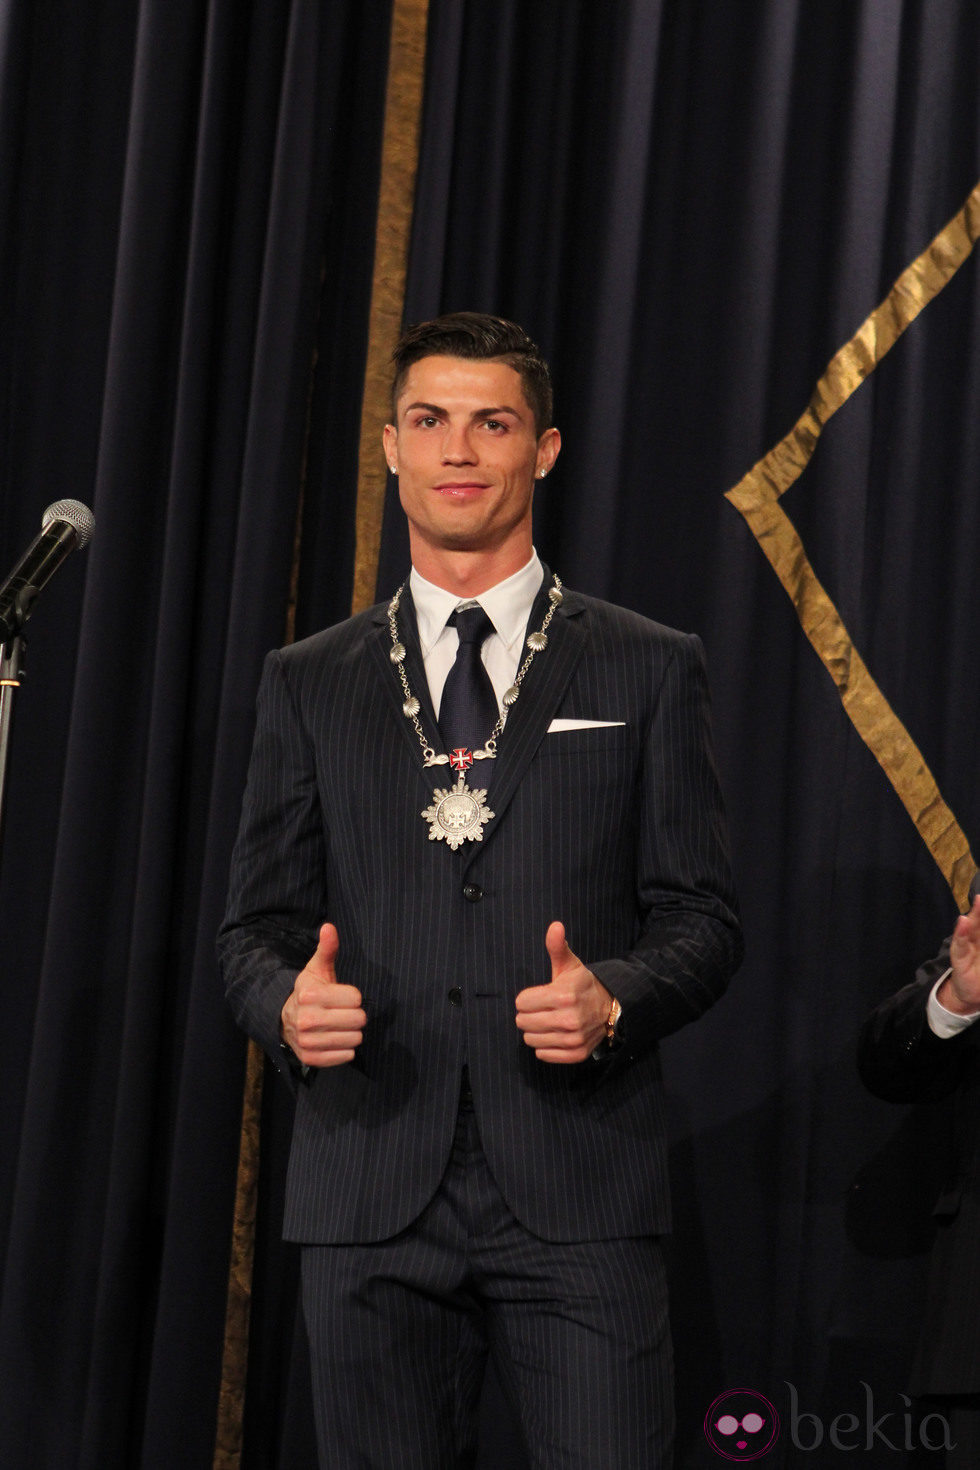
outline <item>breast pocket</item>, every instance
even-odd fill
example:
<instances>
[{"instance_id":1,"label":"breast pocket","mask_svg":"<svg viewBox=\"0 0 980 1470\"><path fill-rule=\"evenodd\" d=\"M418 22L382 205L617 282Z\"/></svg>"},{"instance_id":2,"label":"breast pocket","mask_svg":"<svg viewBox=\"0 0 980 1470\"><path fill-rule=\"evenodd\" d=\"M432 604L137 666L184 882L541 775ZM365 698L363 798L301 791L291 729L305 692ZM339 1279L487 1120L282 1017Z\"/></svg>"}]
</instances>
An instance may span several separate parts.
<instances>
[{"instance_id":1,"label":"breast pocket","mask_svg":"<svg viewBox=\"0 0 980 1470\"><path fill-rule=\"evenodd\" d=\"M539 746L531 778L522 783L521 795L533 804L540 804L551 842L563 853L565 861L573 861L576 852L584 863L594 859L598 849L623 838L635 801L638 753L633 733L628 725L557 731L546 735Z\"/></svg>"},{"instance_id":2,"label":"breast pocket","mask_svg":"<svg viewBox=\"0 0 980 1470\"><path fill-rule=\"evenodd\" d=\"M538 753L548 759L582 755L594 753L599 757L603 755L617 757L630 746L630 727L624 723L620 724L572 729L560 729L547 732Z\"/></svg>"}]
</instances>

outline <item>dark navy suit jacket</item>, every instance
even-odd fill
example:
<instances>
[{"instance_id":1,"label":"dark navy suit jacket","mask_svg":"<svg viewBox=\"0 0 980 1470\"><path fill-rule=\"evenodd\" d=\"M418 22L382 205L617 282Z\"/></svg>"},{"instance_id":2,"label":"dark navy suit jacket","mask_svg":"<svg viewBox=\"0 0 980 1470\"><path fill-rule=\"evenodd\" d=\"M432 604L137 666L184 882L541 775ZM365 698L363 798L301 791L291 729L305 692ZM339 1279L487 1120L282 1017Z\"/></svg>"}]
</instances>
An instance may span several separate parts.
<instances>
[{"instance_id":1,"label":"dark navy suit jacket","mask_svg":"<svg viewBox=\"0 0 980 1470\"><path fill-rule=\"evenodd\" d=\"M328 918L339 930L338 979L360 989L368 1020L356 1061L299 1080L285 1214L286 1238L311 1243L383 1240L411 1224L434 1195L450 1154L463 1062L469 1067L481 1140L498 1186L521 1223L548 1240L596 1239L663 1232L670 1227L659 1040L702 1013L722 993L742 954L722 805L710 744L707 686L700 641L601 602L567 591L500 738L498 759L473 766L469 784L488 787L493 816L480 840L454 851L429 837L421 812L454 777L446 766L424 769L418 737L405 716L384 605L267 657L259 698L257 730L220 949L229 1001L240 1024L296 1080L279 1044L280 1011ZM544 932L555 918L565 922L569 945L622 1003L625 1043L607 1058L569 1066L541 1063L524 1043L514 1019L517 992L551 978ZM399 613L409 676L429 743L440 749L409 597ZM548 733L555 717L622 723ZM528 626L538 628L546 605L543 586Z\"/></svg>"},{"instance_id":2,"label":"dark navy suit jacket","mask_svg":"<svg viewBox=\"0 0 980 1470\"><path fill-rule=\"evenodd\" d=\"M913 1394L980 1394L980 1021L950 1039L938 1038L928 1025L927 1004L932 987L949 966L949 938L934 957L920 967L913 982L880 1004L868 1019L861 1033L858 1061L863 1080L871 1091L889 1101L908 1103L951 1101L951 1110L936 1123L951 1130L950 1170L934 1209L937 1231L933 1248L928 1291L909 1388ZM980 873L971 884L970 903L980 890Z\"/></svg>"}]
</instances>

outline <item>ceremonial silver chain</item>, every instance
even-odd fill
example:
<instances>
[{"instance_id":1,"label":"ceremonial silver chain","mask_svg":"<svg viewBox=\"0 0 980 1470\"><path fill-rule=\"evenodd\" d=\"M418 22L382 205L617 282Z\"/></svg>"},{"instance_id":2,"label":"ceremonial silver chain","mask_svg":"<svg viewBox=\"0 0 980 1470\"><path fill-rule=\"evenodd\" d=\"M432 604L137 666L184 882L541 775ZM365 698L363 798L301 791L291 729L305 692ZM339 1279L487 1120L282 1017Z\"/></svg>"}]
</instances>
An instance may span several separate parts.
<instances>
[{"instance_id":1,"label":"ceremonial silver chain","mask_svg":"<svg viewBox=\"0 0 980 1470\"><path fill-rule=\"evenodd\" d=\"M548 644L547 630L557 608L563 600L560 578L554 574L553 584L548 590L549 606L539 630L530 634L527 640L528 653L512 684L504 694L502 700L503 708L483 748L472 752L472 759L495 759L497 751L497 741L504 727L509 710L518 699L522 683L536 654L544 650ZM425 767L448 764L450 760L449 754L438 753L427 743L419 718L420 702L411 690L404 668L406 649L398 637L397 614L405 584L403 583L389 602L387 613L392 642L389 656L397 670L405 697L402 707L404 715L411 720L419 740Z\"/></svg>"}]
</instances>

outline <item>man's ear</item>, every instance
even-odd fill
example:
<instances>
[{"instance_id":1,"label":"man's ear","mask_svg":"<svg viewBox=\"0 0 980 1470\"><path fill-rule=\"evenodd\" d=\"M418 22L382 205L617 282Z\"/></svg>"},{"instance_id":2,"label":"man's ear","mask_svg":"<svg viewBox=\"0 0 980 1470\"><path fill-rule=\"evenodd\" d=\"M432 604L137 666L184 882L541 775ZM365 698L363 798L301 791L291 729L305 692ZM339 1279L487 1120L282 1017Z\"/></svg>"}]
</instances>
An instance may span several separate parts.
<instances>
[{"instance_id":1,"label":"man's ear","mask_svg":"<svg viewBox=\"0 0 980 1470\"><path fill-rule=\"evenodd\" d=\"M394 425L389 423L384 426L382 438L385 456L391 473L397 473L397 430Z\"/></svg>"},{"instance_id":2,"label":"man's ear","mask_svg":"<svg viewBox=\"0 0 980 1470\"><path fill-rule=\"evenodd\" d=\"M538 443L536 462L536 476L541 479L550 471L556 460L561 447L561 435L557 428L552 427L544 431L539 438Z\"/></svg>"}]
</instances>

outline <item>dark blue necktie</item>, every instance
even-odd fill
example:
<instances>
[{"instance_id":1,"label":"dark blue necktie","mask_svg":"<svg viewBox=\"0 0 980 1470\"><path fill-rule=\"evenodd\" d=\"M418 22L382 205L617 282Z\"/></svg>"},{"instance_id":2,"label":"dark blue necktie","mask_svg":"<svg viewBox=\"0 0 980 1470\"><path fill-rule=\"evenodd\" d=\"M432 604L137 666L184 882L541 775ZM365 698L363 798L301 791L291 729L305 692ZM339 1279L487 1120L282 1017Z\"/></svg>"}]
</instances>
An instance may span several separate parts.
<instances>
[{"instance_id":1,"label":"dark blue necktie","mask_svg":"<svg viewBox=\"0 0 980 1470\"><path fill-rule=\"evenodd\" d=\"M456 610L447 622L456 626L459 644L455 661L446 679L440 706L439 725L448 752L461 747L471 751L482 747L490 736L498 718L498 705L489 676L480 656L483 642L495 631L493 623L481 606Z\"/></svg>"}]
</instances>

